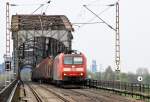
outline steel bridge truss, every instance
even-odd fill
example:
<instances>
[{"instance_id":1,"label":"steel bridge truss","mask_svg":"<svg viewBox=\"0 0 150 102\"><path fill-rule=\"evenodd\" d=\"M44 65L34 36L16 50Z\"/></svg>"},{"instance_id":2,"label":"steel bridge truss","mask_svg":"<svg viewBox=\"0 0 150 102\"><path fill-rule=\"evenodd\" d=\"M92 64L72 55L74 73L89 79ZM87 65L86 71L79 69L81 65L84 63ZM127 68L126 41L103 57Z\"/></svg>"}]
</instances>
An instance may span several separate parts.
<instances>
[{"instance_id":1,"label":"steel bridge truss","mask_svg":"<svg viewBox=\"0 0 150 102\"><path fill-rule=\"evenodd\" d=\"M12 31L13 45L14 64L16 69L16 72L18 72L18 76L19 75L21 68L26 65L30 65L34 68L42 59L48 56L52 56L55 57L58 53L62 52L66 52L71 50L72 45L71 45L73 37L71 32L73 31L72 25L66 17L62 15L58 16L54 16L48 15L50 16L42 15L13 15L12 18L11 27Z\"/></svg>"}]
</instances>

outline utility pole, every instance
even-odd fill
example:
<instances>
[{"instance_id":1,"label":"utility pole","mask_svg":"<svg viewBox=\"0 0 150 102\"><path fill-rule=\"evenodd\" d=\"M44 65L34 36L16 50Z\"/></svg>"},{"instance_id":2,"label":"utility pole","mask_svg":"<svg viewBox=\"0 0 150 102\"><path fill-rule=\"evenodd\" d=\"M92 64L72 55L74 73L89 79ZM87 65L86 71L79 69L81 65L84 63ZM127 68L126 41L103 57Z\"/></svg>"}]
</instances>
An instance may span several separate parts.
<instances>
[{"instance_id":1,"label":"utility pole","mask_svg":"<svg viewBox=\"0 0 150 102\"><path fill-rule=\"evenodd\" d=\"M115 40L116 38L115 43L115 56L116 68L115 72L116 70L116 80L119 81L120 81L120 69L121 71L120 66L120 36L119 23L119 4L117 1L116 6L116 35Z\"/></svg>"},{"instance_id":2,"label":"utility pole","mask_svg":"<svg viewBox=\"0 0 150 102\"><path fill-rule=\"evenodd\" d=\"M115 64L116 78L117 81L120 81L120 69L121 71L120 64L120 33L119 29L120 31L119 26L119 2L114 3L116 4L111 4L107 6L116 6L116 28L114 28L100 17L85 5L83 5L84 7L99 19L103 22L101 23L103 23L109 27L111 29L115 31Z\"/></svg>"},{"instance_id":3,"label":"utility pole","mask_svg":"<svg viewBox=\"0 0 150 102\"><path fill-rule=\"evenodd\" d=\"M9 57L10 57L10 22L9 9L9 2L7 2L6 5L6 56Z\"/></svg>"},{"instance_id":4,"label":"utility pole","mask_svg":"<svg viewBox=\"0 0 150 102\"><path fill-rule=\"evenodd\" d=\"M5 85L6 87L8 83L9 84L11 82L10 78L11 64L10 49L10 20L9 16L10 18L9 13L9 4L7 1L6 6L6 54L4 55L5 65Z\"/></svg>"}]
</instances>

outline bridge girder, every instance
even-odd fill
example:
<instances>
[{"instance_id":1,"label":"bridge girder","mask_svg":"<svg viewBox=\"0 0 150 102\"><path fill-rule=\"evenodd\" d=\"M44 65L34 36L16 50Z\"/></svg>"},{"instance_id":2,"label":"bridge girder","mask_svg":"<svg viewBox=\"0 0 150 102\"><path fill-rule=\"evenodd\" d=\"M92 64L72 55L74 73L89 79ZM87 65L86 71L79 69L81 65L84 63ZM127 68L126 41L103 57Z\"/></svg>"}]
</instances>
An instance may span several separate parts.
<instances>
[{"instance_id":1,"label":"bridge girder","mask_svg":"<svg viewBox=\"0 0 150 102\"><path fill-rule=\"evenodd\" d=\"M15 67L18 71L19 74L21 66L27 65L31 65L34 68L41 60L49 55L55 56L60 52L68 51L71 50L71 45L73 37L71 32L73 31L71 24L67 18L67 17L61 15L59 16L51 16L51 15L44 17L46 16L40 15L13 15L11 25L13 42L14 64ZM52 18L54 20L49 20Z\"/></svg>"}]
</instances>

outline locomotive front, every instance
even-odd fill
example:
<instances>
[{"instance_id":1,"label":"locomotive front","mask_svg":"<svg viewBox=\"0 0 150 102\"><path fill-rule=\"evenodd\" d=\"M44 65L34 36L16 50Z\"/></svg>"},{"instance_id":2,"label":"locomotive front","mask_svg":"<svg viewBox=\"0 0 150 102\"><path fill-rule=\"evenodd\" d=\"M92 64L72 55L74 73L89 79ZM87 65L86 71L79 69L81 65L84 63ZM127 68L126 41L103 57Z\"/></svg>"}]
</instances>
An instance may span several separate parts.
<instances>
[{"instance_id":1,"label":"locomotive front","mask_svg":"<svg viewBox=\"0 0 150 102\"><path fill-rule=\"evenodd\" d=\"M62 56L63 63L62 72L62 76L63 80L68 80L77 81L81 81L85 79L86 77L86 59L84 55L82 54L64 54L63 58Z\"/></svg>"}]
</instances>

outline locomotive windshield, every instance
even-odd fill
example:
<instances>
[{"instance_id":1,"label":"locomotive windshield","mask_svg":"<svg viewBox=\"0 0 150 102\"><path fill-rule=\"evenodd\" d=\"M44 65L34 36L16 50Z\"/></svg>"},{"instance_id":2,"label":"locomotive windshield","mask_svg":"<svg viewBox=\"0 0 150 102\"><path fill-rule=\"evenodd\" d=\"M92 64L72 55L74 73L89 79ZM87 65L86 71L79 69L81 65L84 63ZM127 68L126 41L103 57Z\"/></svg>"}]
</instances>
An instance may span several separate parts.
<instances>
[{"instance_id":1,"label":"locomotive windshield","mask_svg":"<svg viewBox=\"0 0 150 102\"><path fill-rule=\"evenodd\" d=\"M83 58L82 57L72 56L65 56L64 59L64 64L82 64L83 62Z\"/></svg>"},{"instance_id":2,"label":"locomotive windshield","mask_svg":"<svg viewBox=\"0 0 150 102\"><path fill-rule=\"evenodd\" d=\"M73 64L73 62L72 57L66 56L64 58L64 64Z\"/></svg>"},{"instance_id":3,"label":"locomotive windshield","mask_svg":"<svg viewBox=\"0 0 150 102\"><path fill-rule=\"evenodd\" d=\"M74 62L73 60L74 64L82 64L83 60L82 62L82 57L75 57L73 58Z\"/></svg>"}]
</instances>

